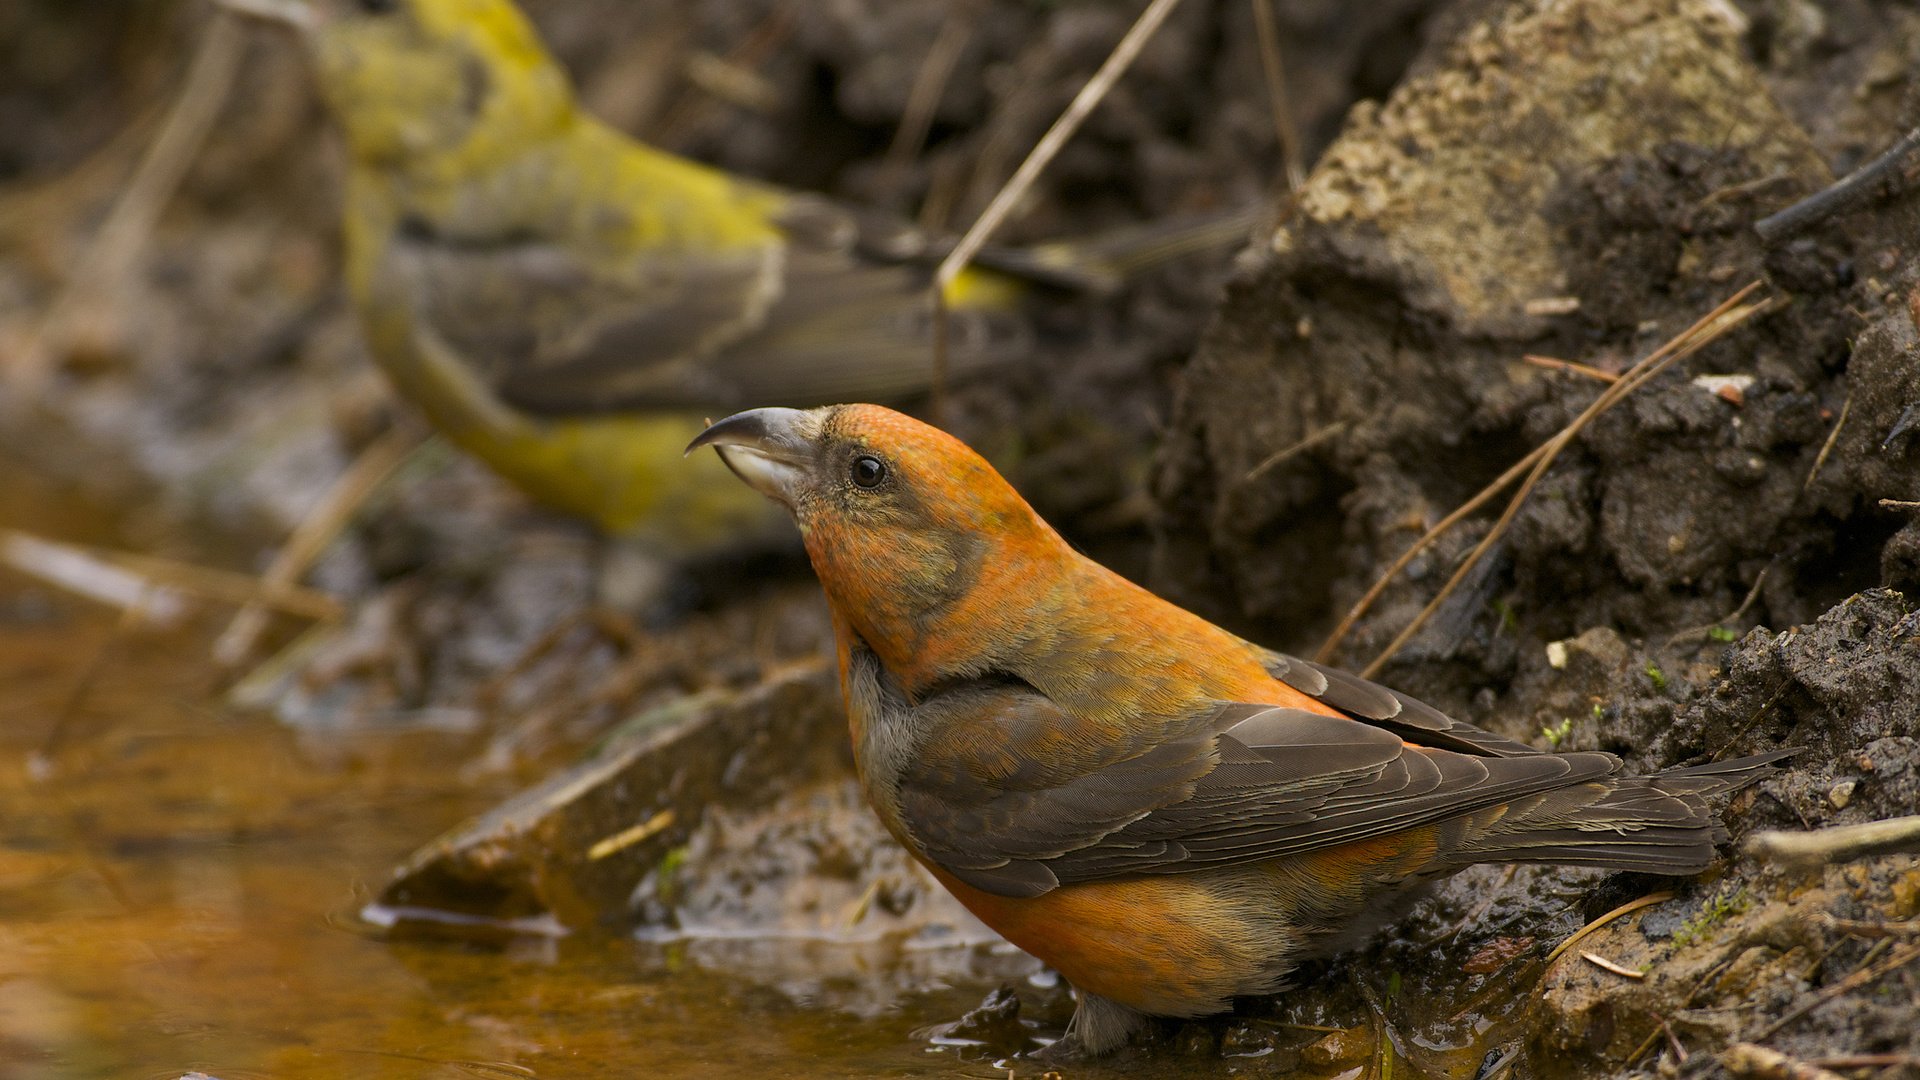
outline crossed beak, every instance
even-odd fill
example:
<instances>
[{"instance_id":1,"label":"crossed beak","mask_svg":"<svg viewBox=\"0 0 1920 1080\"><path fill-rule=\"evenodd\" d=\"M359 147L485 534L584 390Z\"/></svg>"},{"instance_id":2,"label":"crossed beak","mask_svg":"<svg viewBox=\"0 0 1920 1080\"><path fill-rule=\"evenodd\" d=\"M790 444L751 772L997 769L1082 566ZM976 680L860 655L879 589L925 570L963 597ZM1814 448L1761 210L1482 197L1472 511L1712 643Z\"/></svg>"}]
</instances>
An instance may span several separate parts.
<instances>
[{"instance_id":1,"label":"crossed beak","mask_svg":"<svg viewBox=\"0 0 1920 1080\"><path fill-rule=\"evenodd\" d=\"M814 450L821 418L814 412L775 407L750 410L732 415L711 425L688 445L686 454L711 445L730 469L753 489L792 508L802 491L810 485Z\"/></svg>"}]
</instances>

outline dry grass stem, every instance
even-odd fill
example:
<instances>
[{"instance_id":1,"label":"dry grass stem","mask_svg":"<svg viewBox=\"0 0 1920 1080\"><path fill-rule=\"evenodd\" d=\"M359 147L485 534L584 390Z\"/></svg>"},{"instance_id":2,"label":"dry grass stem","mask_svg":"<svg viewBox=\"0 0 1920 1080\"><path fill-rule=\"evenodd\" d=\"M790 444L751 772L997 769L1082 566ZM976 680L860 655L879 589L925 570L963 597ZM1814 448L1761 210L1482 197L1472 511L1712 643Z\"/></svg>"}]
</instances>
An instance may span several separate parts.
<instances>
[{"instance_id":1,"label":"dry grass stem","mask_svg":"<svg viewBox=\"0 0 1920 1080\"><path fill-rule=\"evenodd\" d=\"M587 854L588 861L599 861L656 835L668 828L674 823L676 815L673 809L667 808L657 812L645 821L606 837L593 844Z\"/></svg>"},{"instance_id":2,"label":"dry grass stem","mask_svg":"<svg viewBox=\"0 0 1920 1080\"><path fill-rule=\"evenodd\" d=\"M0 564L71 593L127 612L138 609L142 620L163 625L178 621L185 614L186 604L179 590L160 586L147 575L113 563L92 551L15 529L0 529Z\"/></svg>"},{"instance_id":3,"label":"dry grass stem","mask_svg":"<svg viewBox=\"0 0 1920 1080\"><path fill-rule=\"evenodd\" d=\"M237 73L245 35L235 15L221 10L212 17L190 64L182 88L145 153L100 228L84 248L65 285L55 297L22 350L10 359L5 373L14 386L16 400L25 403L37 398L76 324L76 319L91 299L115 293L146 244L159 215L183 179L229 95Z\"/></svg>"},{"instance_id":4,"label":"dry grass stem","mask_svg":"<svg viewBox=\"0 0 1920 1080\"><path fill-rule=\"evenodd\" d=\"M877 187L886 192L893 192L917 155L924 146L940 103L958 60L972 39L974 10L972 4L956 2L950 9L916 76L903 108L900 122L883 161Z\"/></svg>"},{"instance_id":5,"label":"dry grass stem","mask_svg":"<svg viewBox=\"0 0 1920 1080\"><path fill-rule=\"evenodd\" d=\"M1046 132L936 269L930 289L933 308L933 358L931 376L931 417L937 426L943 422L948 368L948 323L945 292L1009 215L1099 102L1106 96L1181 0L1152 0L1111 53Z\"/></svg>"},{"instance_id":6,"label":"dry grass stem","mask_svg":"<svg viewBox=\"0 0 1920 1080\"><path fill-rule=\"evenodd\" d=\"M1742 307L1742 302L1762 285L1755 280L1634 365L1620 380L1609 386L1573 421L1433 528L1403 554L1348 613L1318 653L1318 659L1327 660L1350 629L1415 555L1525 472L1525 477L1503 514L1426 607L1361 673L1369 678L1414 637L1504 532L1537 482L1555 458L1589 423L1679 360L1694 353L1770 307L1770 300Z\"/></svg>"},{"instance_id":7,"label":"dry grass stem","mask_svg":"<svg viewBox=\"0 0 1920 1080\"><path fill-rule=\"evenodd\" d=\"M1814 1009L1844 994L1867 985L1887 974L1920 959L1920 942L1892 953L1879 963L1863 967L1823 990L1807 1002L1789 1011L1753 1036L1755 1041L1768 1038Z\"/></svg>"},{"instance_id":8,"label":"dry grass stem","mask_svg":"<svg viewBox=\"0 0 1920 1080\"><path fill-rule=\"evenodd\" d=\"M1837 863L1874 855L1920 852L1920 816L1910 816L1860 824L1839 826L1807 832L1764 831L1753 834L1744 844L1744 851L1750 856L1789 866L1806 867Z\"/></svg>"},{"instance_id":9,"label":"dry grass stem","mask_svg":"<svg viewBox=\"0 0 1920 1080\"><path fill-rule=\"evenodd\" d=\"M1108 94L1181 0L1152 0L1104 62L1042 138L942 262L935 273L933 287L936 293L943 292L974 258L1096 106Z\"/></svg>"},{"instance_id":10,"label":"dry grass stem","mask_svg":"<svg viewBox=\"0 0 1920 1080\"><path fill-rule=\"evenodd\" d=\"M1851 403L1851 392L1843 401L1842 409L1821 448L1802 486L1802 494L1809 489L1823 468L1837 441L1847 420Z\"/></svg>"},{"instance_id":11,"label":"dry grass stem","mask_svg":"<svg viewBox=\"0 0 1920 1080\"><path fill-rule=\"evenodd\" d=\"M1523 362L1533 366L1554 370L1558 370L1580 375L1608 384L1616 383L1621 376L1590 365L1558 358L1529 354L1522 357Z\"/></svg>"},{"instance_id":12,"label":"dry grass stem","mask_svg":"<svg viewBox=\"0 0 1920 1080\"><path fill-rule=\"evenodd\" d=\"M1336 650L1357 621L1367 612L1391 583L1418 555L1461 520L1473 513L1525 473L1554 448L1557 436L1535 449L1489 484L1473 497L1433 526L1398 557L1346 614L1317 652L1315 659L1324 663L1331 661ZM1636 370L1669 354L1734 310L1740 301L1757 289L1760 283L1756 281L1745 287L1634 366ZM1619 387L1617 383L1597 399L1594 405L1608 407L1619 398L1608 397Z\"/></svg>"},{"instance_id":13,"label":"dry grass stem","mask_svg":"<svg viewBox=\"0 0 1920 1080\"><path fill-rule=\"evenodd\" d=\"M1283 171L1289 190L1298 190L1304 182L1305 171L1301 141L1294 119L1287 88L1279 30L1273 11L1274 0L1251 0L1263 72L1268 91L1270 108L1283 165Z\"/></svg>"},{"instance_id":14,"label":"dry grass stem","mask_svg":"<svg viewBox=\"0 0 1920 1080\"><path fill-rule=\"evenodd\" d=\"M1346 421L1338 421L1315 430L1296 442L1273 453L1249 470L1241 479L1240 484L1244 485L1256 480L1279 465L1332 438L1346 429Z\"/></svg>"},{"instance_id":15,"label":"dry grass stem","mask_svg":"<svg viewBox=\"0 0 1920 1080\"><path fill-rule=\"evenodd\" d=\"M1892 921L1874 921L1845 919L1821 911L1813 916L1813 921L1818 925L1834 932L1860 938L1883 938L1913 935L1920 935L1920 918Z\"/></svg>"},{"instance_id":16,"label":"dry grass stem","mask_svg":"<svg viewBox=\"0 0 1920 1080\"><path fill-rule=\"evenodd\" d=\"M1686 639L1705 635L1714 630L1736 622L1743 618L1758 598L1774 563L1768 563L1759 573L1741 602L1733 611L1710 623L1679 631L1669 637L1668 643L1673 644Z\"/></svg>"},{"instance_id":17,"label":"dry grass stem","mask_svg":"<svg viewBox=\"0 0 1920 1080\"><path fill-rule=\"evenodd\" d=\"M259 579L245 574L150 555L53 540L17 529L0 529L0 562L90 598L124 608L138 600L149 620L166 622L180 615L180 594L192 594L220 602L243 604L259 599L278 610L310 619L327 620L340 616L343 604L325 592L296 585L263 595Z\"/></svg>"},{"instance_id":18,"label":"dry grass stem","mask_svg":"<svg viewBox=\"0 0 1920 1080\"><path fill-rule=\"evenodd\" d=\"M1640 980L1645 978L1646 973L1625 967L1593 952L1582 950L1580 954L1583 959L1608 972L1633 980Z\"/></svg>"},{"instance_id":19,"label":"dry grass stem","mask_svg":"<svg viewBox=\"0 0 1920 1080\"><path fill-rule=\"evenodd\" d=\"M258 593L243 606L216 641L213 652L215 660L230 669L246 659L267 622L268 596L281 594L299 580L353 518L366 499L423 440L421 436L410 428L397 427L367 446L295 529L260 580Z\"/></svg>"},{"instance_id":20,"label":"dry grass stem","mask_svg":"<svg viewBox=\"0 0 1920 1080\"><path fill-rule=\"evenodd\" d=\"M1565 954L1588 936L1614 921L1643 908L1672 899L1674 894L1669 891L1660 891L1641 897L1615 908L1582 927L1550 952L1545 961L1543 975Z\"/></svg>"}]
</instances>

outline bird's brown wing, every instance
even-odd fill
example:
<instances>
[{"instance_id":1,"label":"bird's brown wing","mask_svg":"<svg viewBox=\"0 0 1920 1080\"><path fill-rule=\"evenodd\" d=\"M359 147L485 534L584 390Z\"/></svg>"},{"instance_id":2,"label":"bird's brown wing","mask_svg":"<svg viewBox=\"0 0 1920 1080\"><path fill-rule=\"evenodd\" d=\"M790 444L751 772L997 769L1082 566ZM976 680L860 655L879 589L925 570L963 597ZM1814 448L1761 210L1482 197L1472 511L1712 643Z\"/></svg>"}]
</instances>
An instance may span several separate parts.
<instances>
[{"instance_id":1,"label":"bird's brown wing","mask_svg":"<svg viewBox=\"0 0 1920 1080\"><path fill-rule=\"evenodd\" d=\"M728 411L758 405L804 406L842 400L897 400L928 388L932 361L927 269L904 251L898 259L850 217L836 229L823 211L799 216L783 239L733 250L604 252L535 235L453 236L416 220L401 225L390 244L388 262L414 298L417 319L480 373L504 401L533 414L558 415L653 409ZM1026 323L1013 312L956 311L950 325L949 370L958 379L1027 351Z\"/></svg>"},{"instance_id":2,"label":"bird's brown wing","mask_svg":"<svg viewBox=\"0 0 1920 1080\"><path fill-rule=\"evenodd\" d=\"M1386 726L1290 708L1228 703L1173 725L1142 725L1141 733L1117 738L1065 713L1036 690L1016 683L940 694L916 707L924 741L902 771L897 798L904 825L931 859L970 885L999 895L1036 896L1062 884L1268 861L1386 835L1556 790L1589 787L1583 806L1602 798L1620 762L1607 753L1483 755L1411 746ZM1667 817L1690 818L1691 810L1676 803Z\"/></svg>"},{"instance_id":3,"label":"bird's brown wing","mask_svg":"<svg viewBox=\"0 0 1920 1080\"><path fill-rule=\"evenodd\" d=\"M1272 677L1346 714L1391 731L1411 743L1470 754L1497 756L1522 756L1544 753L1539 749L1452 718L1421 701L1351 673L1273 651L1266 651L1265 666Z\"/></svg>"}]
</instances>

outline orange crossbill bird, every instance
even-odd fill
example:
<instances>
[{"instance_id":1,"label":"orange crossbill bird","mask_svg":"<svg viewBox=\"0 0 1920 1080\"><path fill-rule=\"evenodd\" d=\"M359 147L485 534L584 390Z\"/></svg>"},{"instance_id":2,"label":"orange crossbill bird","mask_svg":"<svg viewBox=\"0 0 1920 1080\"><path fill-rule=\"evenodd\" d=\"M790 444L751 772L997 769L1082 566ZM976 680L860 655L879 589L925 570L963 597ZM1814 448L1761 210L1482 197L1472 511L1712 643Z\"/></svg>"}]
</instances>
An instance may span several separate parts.
<instances>
[{"instance_id":1,"label":"orange crossbill bird","mask_svg":"<svg viewBox=\"0 0 1920 1080\"><path fill-rule=\"evenodd\" d=\"M849 405L810 410L756 409L714 423L688 449L711 446L745 482L790 510L831 607L860 783L892 834L983 922L1060 972L1079 992L1061 1052L1104 1052L1122 1043L1146 1015L1190 1017L1226 1010L1234 996L1274 992L1297 963L1359 942L1413 886L1479 862L1537 862L1686 876L1706 868L1726 834L1703 798L1743 786L1783 752L1635 777L1607 752L1548 753L1468 725L1379 684L1249 643L1079 555L980 457L948 434L879 406Z\"/></svg>"},{"instance_id":2,"label":"orange crossbill bird","mask_svg":"<svg viewBox=\"0 0 1920 1080\"><path fill-rule=\"evenodd\" d=\"M285 0L221 0L228 7L296 27L349 153L343 221L347 280L372 353L392 383L443 435L536 498L672 558L705 554L784 527L772 506L732 482L715 461L682 467L678 452L711 416L764 400L803 406L854 397L900 400L930 387L931 270L947 249L894 219L735 175L641 144L580 109L569 79L512 0L358 0L308 4ZM1243 211L1144 225L1085 241L986 252L946 290L952 372L958 378L1021 359L1032 351L1031 305L1068 289L1105 290L1146 267L1189 252L1224 247L1249 233L1253 214Z\"/></svg>"}]
</instances>

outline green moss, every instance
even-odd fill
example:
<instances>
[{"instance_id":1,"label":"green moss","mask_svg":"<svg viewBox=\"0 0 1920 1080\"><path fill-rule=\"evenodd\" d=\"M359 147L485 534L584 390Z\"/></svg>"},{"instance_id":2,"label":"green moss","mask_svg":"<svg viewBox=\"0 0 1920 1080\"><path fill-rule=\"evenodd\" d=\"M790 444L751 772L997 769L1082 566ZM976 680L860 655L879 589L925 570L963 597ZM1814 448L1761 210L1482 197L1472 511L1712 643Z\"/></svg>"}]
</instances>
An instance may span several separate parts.
<instances>
[{"instance_id":1,"label":"green moss","mask_svg":"<svg viewBox=\"0 0 1920 1080\"><path fill-rule=\"evenodd\" d=\"M677 874L679 870L688 860L690 850L682 844L669 850L661 858L655 869L656 881L656 897L663 903L670 906L676 902L678 885Z\"/></svg>"},{"instance_id":2,"label":"green moss","mask_svg":"<svg viewBox=\"0 0 1920 1080\"><path fill-rule=\"evenodd\" d=\"M1710 938L1721 924L1732 916L1744 911L1751 905L1751 898L1744 885L1730 890L1723 888L1703 904L1700 910L1680 925L1673 933L1672 939L1675 947L1684 947Z\"/></svg>"},{"instance_id":3,"label":"green moss","mask_svg":"<svg viewBox=\"0 0 1920 1080\"><path fill-rule=\"evenodd\" d=\"M1563 718L1559 724L1545 727L1540 729L1550 748L1557 748L1570 734L1573 722L1570 718Z\"/></svg>"},{"instance_id":4,"label":"green moss","mask_svg":"<svg viewBox=\"0 0 1920 1080\"><path fill-rule=\"evenodd\" d=\"M1738 636L1734 631L1726 627L1714 626L1707 631L1708 638L1717 642L1726 643L1734 642Z\"/></svg>"},{"instance_id":5,"label":"green moss","mask_svg":"<svg viewBox=\"0 0 1920 1080\"><path fill-rule=\"evenodd\" d=\"M1662 692L1667 686L1667 678L1655 662L1649 661L1645 668L1645 673L1650 680L1654 689Z\"/></svg>"},{"instance_id":6,"label":"green moss","mask_svg":"<svg viewBox=\"0 0 1920 1080\"><path fill-rule=\"evenodd\" d=\"M1518 625L1517 612L1513 605L1506 599L1496 599L1490 604L1499 619L1499 631L1503 633L1512 633L1517 631Z\"/></svg>"}]
</instances>

